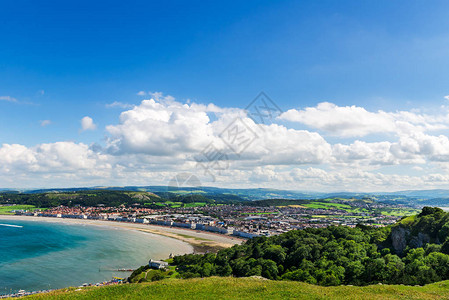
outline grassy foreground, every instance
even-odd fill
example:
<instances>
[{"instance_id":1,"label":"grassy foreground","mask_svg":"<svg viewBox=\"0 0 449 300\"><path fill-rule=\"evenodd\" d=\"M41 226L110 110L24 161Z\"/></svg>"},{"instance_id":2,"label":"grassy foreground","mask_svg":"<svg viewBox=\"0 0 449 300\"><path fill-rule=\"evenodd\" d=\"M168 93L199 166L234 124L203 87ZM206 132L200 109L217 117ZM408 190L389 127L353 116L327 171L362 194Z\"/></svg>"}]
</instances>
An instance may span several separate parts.
<instances>
[{"instance_id":1,"label":"grassy foreground","mask_svg":"<svg viewBox=\"0 0 449 300\"><path fill-rule=\"evenodd\" d=\"M211 277L209 278L184 280L176 279L170 279L151 283L131 284L102 287L94 287L79 289L73 288L60 290L49 293L27 297L26 299L155 299L330 299L449 299L449 280L424 286L380 285L375 285L363 287L344 286L330 287L322 287L299 282L285 281L275 281L253 278L227 278Z\"/></svg>"}]
</instances>

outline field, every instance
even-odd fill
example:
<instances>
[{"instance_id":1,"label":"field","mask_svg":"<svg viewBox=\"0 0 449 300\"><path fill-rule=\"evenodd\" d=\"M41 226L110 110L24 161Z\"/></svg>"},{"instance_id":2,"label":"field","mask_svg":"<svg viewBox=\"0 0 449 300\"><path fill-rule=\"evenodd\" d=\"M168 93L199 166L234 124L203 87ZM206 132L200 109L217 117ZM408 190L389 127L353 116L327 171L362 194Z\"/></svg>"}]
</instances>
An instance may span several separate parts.
<instances>
[{"instance_id":1,"label":"field","mask_svg":"<svg viewBox=\"0 0 449 300\"><path fill-rule=\"evenodd\" d=\"M34 206L32 205L16 205L12 206L0 206L0 215L10 215L15 214L10 212L10 211L15 210L33 210L38 209Z\"/></svg>"},{"instance_id":2,"label":"field","mask_svg":"<svg viewBox=\"0 0 449 300\"><path fill-rule=\"evenodd\" d=\"M198 202L186 203L180 202L167 201L163 202L157 202L153 204L155 205L165 207L177 208L182 207L201 207L206 205L208 203L204 202ZM147 205L151 205L151 203L144 203Z\"/></svg>"},{"instance_id":3,"label":"field","mask_svg":"<svg viewBox=\"0 0 449 300\"><path fill-rule=\"evenodd\" d=\"M304 204L305 207L315 209L340 209L344 210L351 209L351 206L346 204L335 203L331 202L320 202L316 201L308 204Z\"/></svg>"},{"instance_id":4,"label":"field","mask_svg":"<svg viewBox=\"0 0 449 300\"><path fill-rule=\"evenodd\" d=\"M43 294L27 297L26 299L127 299L258 299L449 299L449 280L424 286L380 285L375 285L363 287L344 286L330 287L322 287L299 282L285 281L273 281L255 278L222 278L212 277L210 278L184 280L176 279L169 279L152 283L130 284L104 287L72 288L55 291L48 294Z\"/></svg>"},{"instance_id":5,"label":"field","mask_svg":"<svg viewBox=\"0 0 449 300\"><path fill-rule=\"evenodd\" d=\"M358 207L351 205L353 201L349 199L334 199L330 198L321 201L317 201L311 200L307 203L302 205L303 206L310 209L326 209L324 210L336 209L343 210L348 213L360 214L367 213L365 214L376 213L391 216L407 216L415 214L419 212L419 210L410 208L402 208L388 207L368 209L364 208ZM343 201L348 204L331 202L336 200Z\"/></svg>"}]
</instances>

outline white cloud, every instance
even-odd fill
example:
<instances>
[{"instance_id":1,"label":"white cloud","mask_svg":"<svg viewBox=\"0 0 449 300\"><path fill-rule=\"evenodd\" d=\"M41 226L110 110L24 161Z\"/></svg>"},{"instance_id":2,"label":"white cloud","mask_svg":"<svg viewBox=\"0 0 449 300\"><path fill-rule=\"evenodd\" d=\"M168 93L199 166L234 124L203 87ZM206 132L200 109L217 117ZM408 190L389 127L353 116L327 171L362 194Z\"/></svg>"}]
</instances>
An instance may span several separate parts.
<instances>
[{"instance_id":1,"label":"white cloud","mask_svg":"<svg viewBox=\"0 0 449 300\"><path fill-rule=\"evenodd\" d=\"M40 125L43 127L45 127L51 124L52 123L51 120L44 120L40 122Z\"/></svg>"},{"instance_id":2,"label":"white cloud","mask_svg":"<svg viewBox=\"0 0 449 300\"><path fill-rule=\"evenodd\" d=\"M364 108L356 106L338 106L332 103L327 102L323 102L314 107L308 107L302 110L292 109L288 110L279 117L280 119L304 124L314 129L323 131L335 136L346 137L362 137L371 134L377 134L411 132L446 129L448 124L442 124L443 119L447 119L447 115L437 117L433 116L422 115L412 112L405 111L395 112L387 112L380 110L376 112L369 112Z\"/></svg>"},{"instance_id":3,"label":"white cloud","mask_svg":"<svg viewBox=\"0 0 449 300\"><path fill-rule=\"evenodd\" d=\"M223 109L213 105L182 104L175 101L167 103L152 100L145 100L139 105L130 110L123 112L120 116L120 123L116 125L111 125L106 128L110 135L108 142L108 150L118 155L125 154L144 154L156 156L169 156L193 160L193 156L200 156L203 150L212 143L216 148L237 160L247 165L268 164L280 165L285 164L296 164L321 163L328 160L332 152L331 146L318 134L303 130L289 129L281 125L274 124L264 127L263 135L257 134L260 129L254 121L244 116L243 110L231 109ZM222 139L219 135L234 121L237 116L243 121L257 137L244 151L238 158L235 154ZM217 118L214 122L209 117L208 113L215 113Z\"/></svg>"},{"instance_id":4,"label":"white cloud","mask_svg":"<svg viewBox=\"0 0 449 300\"><path fill-rule=\"evenodd\" d=\"M152 100L143 100L141 104L128 111L123 112L120 116L120 123L117 125L111 125L106 128L111 135L108 144L110 151L117 153L143 153L151 155L175 155L197 151L206 146L210 142L210 138L213 134L212 129L209 124L210 120L207 114L202 107L195 107L175 102L167 104L163 104Z\"/></svg>"},{"instance_id":5,"label":"white cloud","mask_svg":"<svg viewBox=\"0 0 449 300\"><path fill-rule=\"evenodd\" d=\"M93 130L95 130L97 127L98 126L94 123L92 118L88 116L86 116L81 119L81 121L82 131Z\"/></svg>"},{"instance_id":6,"label":"white cloud","mask_svg":"<svg viewBox=\"0 0 449 300\"><path fill-rule=\"evenodd\" d=\"M148 94L144 91L140 91L136 94L139 96L145 96Z\"/></svg>"},{"instance_id":7,"label":"white cloud","mask_svg":"<svg viewBox=\"0 0 449 300\"><path fill-rule=\"evenodd\" d=\"M218 186L288 188L298 190L370 190L374 191L426 187L449 187L449 138L444 134L449 123L449 113L443 109L437 114L427 115L418 111L372 112L357 106L339 106L329 103L321 103L314 107L287 111L280 118L308 125L309 130L298 130L279 124L261 125L248 118L243 109L217 106L213 104L183 103L161 93L151 93L154 97L130 108L126 103L115 102L108 106L124 108L117 122L106 127L107 133L105 145L94 144L90 146L82 143L64 142L41 144L31 147L15 144L5 144L0 147L0 180L11 187L19 182L29 186L80 185L141 185L164 184L179 172L191 172L198 176L203 182ZM245 123L246 128L258 136L238 155L233 152L222 139L225 129L236 120ZM205 170L198 166L196 160L211 143L228 157L227 169L215 173L217 181L213 182ZM82 130L93 130L97 128L92 118L86 116L81 121ZM403 175L412 168L418 176ZM323 137L321 131L332 134L331 138ZM43 120L41 126L50 125L50 120ZM375 133L375 138L366 136Z\"/></svg>"},{"instance_id":8,"label":"white cloud","mask_svg":"<svg viewBox=\"0 0 449 300\"><path fill-rule=\"evenodd\" d=\"M22 145L12 144L3 144L0 148L0 180L3 182L10 182L10 187L21 187L41 185L50 186L59 185L65 179L67 185L71 185L83 182L90 185L89 179L105 176L111 176L111 166L106 156L95 152L86 145L82 143L78 144L71 142L56 142L58 143L42 144L29 148ZM20 179L21 186L17 186L17 181L15 181Z\"/></svg>"},{"instance_id":9,"label":"white cloud","mask_svg":"<svg viewBox=\"0 0 449 300\"><path fill-rule=\"evenodd\" d=\"M176 99L173 96L169 95L165 95L161 92L148 92L148 95L152 98L158 101L165 102L172 102Z\"/></svg>"},{"instance_id":10,"label":"white cloud","mask_svg":"<svg viewBox=\"0 0 449 300\"><path fill-rule=\"evenodd\" d=\"M0 101L16 102L17 102L17 99L10 96L0 96Z\"/></svg>"}]
</instances>

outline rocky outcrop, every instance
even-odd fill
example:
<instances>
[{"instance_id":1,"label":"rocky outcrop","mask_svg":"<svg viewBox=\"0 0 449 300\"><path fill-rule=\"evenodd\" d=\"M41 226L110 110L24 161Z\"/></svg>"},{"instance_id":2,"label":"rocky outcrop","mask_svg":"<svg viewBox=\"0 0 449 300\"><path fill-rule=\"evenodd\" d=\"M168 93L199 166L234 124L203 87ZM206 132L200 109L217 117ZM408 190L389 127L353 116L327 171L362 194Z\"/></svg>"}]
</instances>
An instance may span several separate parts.
<instances>
[{"instance_id":1,"label":"rocky outcrop","mask_svg":"<svg viewBox=\"0 0 449 300\"><path fill-rule=\"evenodd\" d=\"M410 233L410 231L400 226L395 226L397 227L393 227L391 233L392 245L394 249L397 254L401 255L405 249L407 245L407 238Z\"/></svg>"},{"instance_id":2,"label":"rocky outcrop","mask_svg":"<svg viewBox=\"0 0 449 300\"><path fill-rule=\"evenodd\" d=\"M413 248L424 247L425 245L426 244L430 242L430 238L428 234L425 234L421 232L416 236L413 236L410 240L408 244Z\"/></svg>"},{"instance_id":3,"label":"rocky outcrop","mask_svg":"<svg viewBox=\"0 0 449 300\"><path fill-rule=\"evenodd\" d=\"M405 228L401 226L393 227L391 233L392 245L396 253L402 255L407 245L413 248L423 247L430 242L430 237L428 234L420 232L415 236L410 236L410 230Z\"/></svg>"}]
</instances>

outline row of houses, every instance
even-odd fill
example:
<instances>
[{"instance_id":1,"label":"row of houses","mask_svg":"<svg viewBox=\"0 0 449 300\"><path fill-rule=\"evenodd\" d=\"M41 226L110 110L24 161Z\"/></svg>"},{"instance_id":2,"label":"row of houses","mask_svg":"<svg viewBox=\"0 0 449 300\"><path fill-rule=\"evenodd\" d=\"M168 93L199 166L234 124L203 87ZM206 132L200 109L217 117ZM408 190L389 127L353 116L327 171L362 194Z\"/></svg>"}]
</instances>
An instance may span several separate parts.
<instances>
[{"instance_id":1,"label":"row of houses","mask_svg":"<svg viewBox=\"0 0 449 300\"><path fill-rule=\"evenodd\" d=\"M23 212L19 211L15 213L19 215L24 215L42 217L68 218L75 219L83 219L100 220L121 222L125 222L156 225L172 227L176 227L195 230L211 232L226 235L232 235L238 237L245 238L249 239L254 237L259 236L258 234L234 229L235 228L227 228L220 226L214 226L206 224L200 223L190 223L176 222L169 220L158 220L147 218L124 217L117 215L108 216L104 215L97 215L93 216L89 215L63 214L46 214L39 212Z\"/></svg>"}]
</instances>

